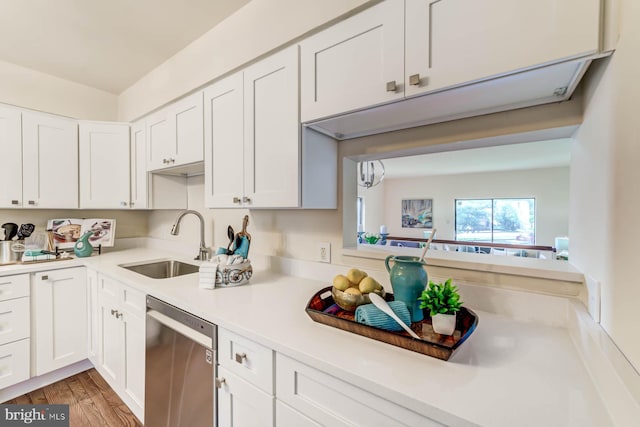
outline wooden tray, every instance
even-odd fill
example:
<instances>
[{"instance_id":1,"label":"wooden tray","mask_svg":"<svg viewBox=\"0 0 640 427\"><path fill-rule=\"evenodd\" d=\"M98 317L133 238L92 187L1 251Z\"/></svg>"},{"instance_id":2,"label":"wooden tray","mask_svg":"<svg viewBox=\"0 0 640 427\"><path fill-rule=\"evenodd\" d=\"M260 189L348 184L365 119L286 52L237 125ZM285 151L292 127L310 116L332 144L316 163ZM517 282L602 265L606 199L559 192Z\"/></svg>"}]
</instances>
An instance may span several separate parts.
<instances>
[{"instance_id":1,"label":"wooden tray","mask_svg":"<svg viewBox=\"0 0 640 427\"><path fill-rule=\"evenodd\" d=\"M414 323L410 326L423 340L412 338L406 331L396 332L388 331L359 323L354 320L354 313L342 309L335 303L331 294L331 287L326 287L318 292L311 298L305 310L314 321L351 332L396 346L444 360L448 360L451 356L474 331L478 322L478 316L471 310L463 306L457 314L456 329L452 336L444 336L433 332L429 315L425 312L425 318L422 322ZM393 300L393 294L387 294L385 298L388 302Z\"/></svg>"}]
</instances>

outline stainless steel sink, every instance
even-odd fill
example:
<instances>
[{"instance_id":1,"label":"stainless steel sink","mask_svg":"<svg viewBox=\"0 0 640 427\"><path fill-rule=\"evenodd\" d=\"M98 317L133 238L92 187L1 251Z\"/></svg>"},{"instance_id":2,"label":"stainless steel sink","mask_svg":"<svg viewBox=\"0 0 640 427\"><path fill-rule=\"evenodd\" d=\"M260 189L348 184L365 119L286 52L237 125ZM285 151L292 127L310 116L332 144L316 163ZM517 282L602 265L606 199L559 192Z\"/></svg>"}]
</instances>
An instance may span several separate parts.
<instances>
[{"instance_id":1,"label":"stainless steel sink","mask_svg":"<svg viewBox=\"0 0 640 427\"><path fill-rule=\"evenodd\" d=\"M199 266L175 260L158 260L139 263L126 264L122 264L119 266L150 278L157 279L173 278L184 275L195 273L199 271Z\"/></svg>"}]
</instances>

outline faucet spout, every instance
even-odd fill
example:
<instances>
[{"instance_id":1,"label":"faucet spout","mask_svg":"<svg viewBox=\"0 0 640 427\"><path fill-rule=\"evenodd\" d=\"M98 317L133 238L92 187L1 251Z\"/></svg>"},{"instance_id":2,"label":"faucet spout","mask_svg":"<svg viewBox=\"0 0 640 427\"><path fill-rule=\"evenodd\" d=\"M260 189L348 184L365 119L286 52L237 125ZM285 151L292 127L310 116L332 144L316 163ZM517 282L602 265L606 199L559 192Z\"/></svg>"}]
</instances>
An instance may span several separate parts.
<instances>
[{"instance_id":1,"label":"faucet spout","mask_svg":"<svg viewBox=\"0 0 640 427\"><path fill-rule=\"evenodd\" d=\"M194 210L185 210L180 212L173 225L170 234L173 235L178 235L179 233L180 224L184 216L188 214L192 214L198 217L200 224L200 238L199 253L195 260L200 260L205 261L209 259L209 249L206 247L204 234L205 222L203 216L198 212Z\"/></svg>"}]
</instances>

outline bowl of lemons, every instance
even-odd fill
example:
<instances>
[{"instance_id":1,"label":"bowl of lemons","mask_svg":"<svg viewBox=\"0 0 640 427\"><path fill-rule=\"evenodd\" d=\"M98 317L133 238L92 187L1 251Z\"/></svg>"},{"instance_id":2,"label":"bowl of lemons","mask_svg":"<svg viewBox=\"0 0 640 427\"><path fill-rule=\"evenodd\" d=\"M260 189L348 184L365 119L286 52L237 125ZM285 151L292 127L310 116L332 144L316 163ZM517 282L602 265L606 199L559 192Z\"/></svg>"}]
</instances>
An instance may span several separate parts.
<instances>
[{"instance_id":1,"label":"bowl of lemons","mask_svg":"<svg viewBox=\"0 0 640 427\"><path fill-rule=\"evenodd\" d=\"M370 304L371 302L368 294L373 292L384 298L385 294L383 286L365 272L354 268L348 271L346 275L338 275L333 279L332 295L334 300L338 306L347 311L355 311L359 305Z\"/></svg>"}]
</instances>

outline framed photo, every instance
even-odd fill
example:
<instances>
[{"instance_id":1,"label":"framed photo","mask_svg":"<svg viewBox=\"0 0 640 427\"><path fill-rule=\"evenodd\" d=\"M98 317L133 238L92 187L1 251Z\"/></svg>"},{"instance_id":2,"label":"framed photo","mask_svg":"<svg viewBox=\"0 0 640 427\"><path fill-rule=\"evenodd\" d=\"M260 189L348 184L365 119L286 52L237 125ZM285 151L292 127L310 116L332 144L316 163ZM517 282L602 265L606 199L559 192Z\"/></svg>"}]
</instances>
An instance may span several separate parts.
<instances>
[{"instance_id":1,"label":"framed photo","mask_svg":"<svg viewBox=\"0 0 640 427\"><path fill-rule=\"evenodd\" d=\"M433 199L402 199L402 228L424 228L429 229L433 228L433 216L432 207Z\"/></svg>"}]
</instances>

